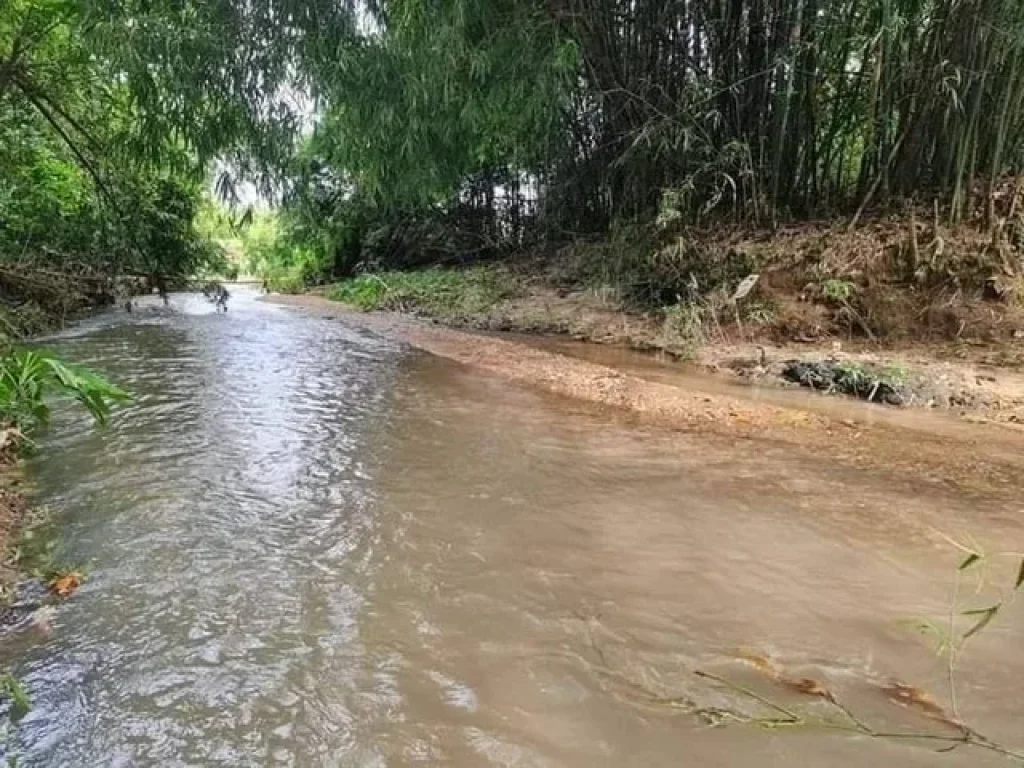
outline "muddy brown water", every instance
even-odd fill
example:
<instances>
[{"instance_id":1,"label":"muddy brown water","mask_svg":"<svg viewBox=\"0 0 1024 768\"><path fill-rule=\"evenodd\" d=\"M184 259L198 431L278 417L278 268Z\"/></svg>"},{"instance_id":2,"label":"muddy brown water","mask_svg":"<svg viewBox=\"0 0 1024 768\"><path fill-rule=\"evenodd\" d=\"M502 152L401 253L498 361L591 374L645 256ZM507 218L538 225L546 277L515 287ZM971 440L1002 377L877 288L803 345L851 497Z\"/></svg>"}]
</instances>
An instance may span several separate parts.
<instances>
[{"instance_id":1,"label":"muddy brown water","mask_svg":"<svg viewBox=\"0 0 1024 768\"><path fill-rule=\"evenodd\" d=\"M106 372L135 394L101 432L66 408L29 469L38 500L58 510L61 559L87 566L89 581L51 617L52 627L0 640L0 658L25 682L35 706L4 747L28 766L719 766L1006 765L1004 756L934 740L876 738L824 726L850 723L823 699L790 691L743 658L767 659L788 678L813 678L876 730L949 736L950 726L888 699L882 689L895 680L921 688L946 707L947 668L921 621L946 622L958 553L944 539L972 537L990 552L1024 550L1021 510L1003 494L989 501L841 465L766 441L732 440L639 427L620 415L513 385L337 321L266 304L239 288L225 316L195 296L174 296L169 312L155 305L98 318L47 342L63 355ZM960 716L1008 747L1024 748L1024 706L1015 687L1024 674L1024 610L1011 605L964 652L956 671ZM1016 562L998 557L980 594L964 581L965 607L988 604L996 585L1012 585ZM800 727L733 723L733 716L776 719L779 714L741 688L807 717Z\"/></svg>"}]
</instances>

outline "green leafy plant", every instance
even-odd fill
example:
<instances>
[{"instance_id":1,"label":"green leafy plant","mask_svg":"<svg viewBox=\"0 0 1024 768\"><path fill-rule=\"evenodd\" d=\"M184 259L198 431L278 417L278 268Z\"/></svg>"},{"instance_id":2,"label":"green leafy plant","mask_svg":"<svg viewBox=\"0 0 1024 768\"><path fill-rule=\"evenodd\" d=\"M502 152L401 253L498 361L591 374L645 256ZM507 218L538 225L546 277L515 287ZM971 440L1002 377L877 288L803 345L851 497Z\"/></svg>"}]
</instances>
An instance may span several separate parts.
<instances>
[{"instance_id":1,"label":"green leafy plant","mask_svg":"<svg viewBox=\"0 0 1024 768\"><path fill-rule=\"evenodd\" d=\"M742 305L741 312L743 320L754 325L770 325L775 319L778 313L777 307L771 300L761 299L756 299Z\"/></svg>"},{"instance_id":2,"label":"green leafy plant","mask_svg":"<svg viewBox=\"0 0 1024 768\"><path fill-rule=\"evenodd\" d=\"M822 296L826 301L838 304L846 304L854 294L854 286L851 281L844 279L830 278L823 282L821 288Z\"/></svg>"},{"instance_id":3,"label":"green leafy plant","mask_svg":"<svg viewBox=\"0 0 1024 768\"><path fill-rule=\"evenodd\" d=\"M954 717L959 721L956 679L960 657L969 640L980 633L1011 606L1024 583L1024 555L1017 552L988 552L976 541L960 542L941 533L940 535L957 550L962 558L954 573L953 590L948 615L944 623L924 621L917 624L919 630L938 639L937 653L946 657L950 705ZM993 584L992 574L997 568L997 561L1011 559L1013 566L1012 583L1007 586ZM968 589L964 589L967 580L973 580ZM991 593L987 600L982 597L987 593Z\"/></svg>"},{"instance_id":4,"label":"green leafy plant","mask_svg":"<svg viewBox=\"0 0 1024 768\"><path fill-rule=\"evenodd\" d=\"M894 364L892 365L884 366L878 373L879 378L884 381L897 388L904 386L908 381L910 374L908 369L902 365Z\"/></svg>"},{"instance_id":5,"label":"green leafy plant","mask_svg":"<svg viewBox=\"0 0 1024 768\"><path fill-rule=\"evenodd\" d=\"M748 669L752 668L786 698L773 695L713 671L697 668L691 673L722 692L728 692L747 705L739 707L717 697L714 707L701 704L689 685L681 696L668 694L609 664L611 657L598 642L594 629L600 629L599 617L577 614L585 630L585 644L594 664L609 681L645 701L648 705L687 713L712 726L755 725L764 728L815 728L867 738L939 745L938 752L949 752L961 747L987 751L1008 758L1016 764L1024 764L1024 752L994 740L965 721L958 708L956 678L959 658L967 642L984 630L1010 607L1024 583L1024 555L1016 552L987 553L973 541L966 545L943 536L961 555L953 576L953 591L946 621L914 621L914 628L939 638L937 652L946 658L948 670L948 707L924 690L899 680L867 681L893 704L913 709L937 726L916 731L894 730L876 726L844 702L841 691L831 688L828 679L798 676L771 656L743 651L736 657ZM1007 585L993 584L989 574L998 558L1011 559L1013 580ZM976 582L968 595L963 594L964 580L973 577ZM985 591L995 591L999 597L982 598Z\"/></svg>"},{"instance_id":6,"label":"green leafy plant","mask_svg":"<svg viewBox=\"0 0 1024 768\"><path fill-rule=\"evenodd\" d=\"M0 700L5 700L9 702L7 717L9 722L0 727L0 743L6 742L11 734L11 726L15 726L31 711L32 705L30 697L21 682L9 672L2 672L0 676ZM10 768L17 768L21 763L17 752L12 751L7 754L6 765Z\"/></svg>"},{"instance_id":7,"label":"green leafy plant","mask_svg":"<svg viewBox=\"0 0 1024 768\"><path fill-rule=\"evenodd\" d=\"M869 371L861 364L853 362L841 362L836 365L836 372L835 383L840 391L856 393L864 389L871 377Z\"/></svg>"},{"instance_id":8,"label":"green leafy plant","mask_svg":"<svg viewBox=\"0 0 1024 768\"><path fill-rule=\"evenodd\" d=\"M388 284L382 278L376 275L361 275L336 285L328 292L328 297L332 300L350 304L364 311L382 308L388 289Z\"/></svg>"},{"instance_id":9,"label":"green leafy plant","mask_svg":"<svg viewBox=\"0 0 1024 768\"><path fill-rule=\"evenodd\" d=\"M708 323L709 317L707 309L696 302L680 301L674 304L664 307L664 332L672 349L683 357L692 357L699 347L706 343L709 335Z\"/></svg>"},{"instance_id":10,"label":"green leafy plant","mask_svg":"<svg viewBox=\"0 0 1024 768\"><path fill-rule=\"evenodd\" d=\"M84 368L67 364L52 356L35 350L18 349L0 358L0 418L26 435L49 423L51 410L47 400L52 396L69 397L81 404L99 424L105 423L112 404L129 400L128 394L102 377Z\"/></svg>"}]
</instances>

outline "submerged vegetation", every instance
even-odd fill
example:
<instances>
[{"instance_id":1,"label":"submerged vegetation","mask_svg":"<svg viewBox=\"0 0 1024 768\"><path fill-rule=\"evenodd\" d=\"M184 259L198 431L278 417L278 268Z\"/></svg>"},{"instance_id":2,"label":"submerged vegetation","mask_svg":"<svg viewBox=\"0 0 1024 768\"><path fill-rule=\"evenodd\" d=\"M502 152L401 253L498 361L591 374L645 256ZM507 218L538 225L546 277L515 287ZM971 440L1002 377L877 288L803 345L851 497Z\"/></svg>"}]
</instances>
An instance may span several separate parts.
<instances>
[{"instance_id":1,"label":"submerged vegetation","mask_svg":"<svg viewBox=\"0 0 1024 768\"><path fill-rule=\"evenodd\" d=\"M888 703L919 715L926 727L909 729L890 729L873 724L878 712L861 713L844 699L851 689L850 680L835 680L823 669L816 670L821 676L810 677L797 673L774 656L745 650L737 652L732 664L719 664L720 669L694 668L691 673L714 689L731 694L734 703L724 706L701 705L683 680L674 685L686 691L680 696L653 689L660 681L640 680L608 663L612 656L598 643L590 624L600 624L587 615L581 615L593 664L612 685L649 706L685 713L712 727L752 725L763 728L812 728L876 739L935 746L938 753L946 753L962 747L995 753L1018 765L1024 764L1024 751L1015 744L1005 745L978 730L963 717L957 700L962 656L968 644L1008 610L1024 583L1024 562L1018 552L986 553L974 543L966 545L943 536L960 554L961 560L953 574L953 591L947 617L940 622L916 619L906 623L915 631L934 640L936 655L944 661L946 690L941 698L896 678L873 679L865 675L855 682L882 695ZM1004 585L994 584L990 570L1001 561L1012 561L1012 581ZM858 671L845 677L860 678L863 672Z\"/></svg>"}]
</instances>

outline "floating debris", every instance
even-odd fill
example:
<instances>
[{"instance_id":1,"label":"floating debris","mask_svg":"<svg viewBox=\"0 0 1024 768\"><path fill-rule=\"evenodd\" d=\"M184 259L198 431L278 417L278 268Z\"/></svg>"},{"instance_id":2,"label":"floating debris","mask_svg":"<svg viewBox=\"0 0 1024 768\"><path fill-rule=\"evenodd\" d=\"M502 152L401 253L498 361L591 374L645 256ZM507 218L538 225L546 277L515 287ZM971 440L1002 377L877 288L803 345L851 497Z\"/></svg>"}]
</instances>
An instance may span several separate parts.
<instances>
[{"instance_id":1,"label":"floating debris","mask_svg":"<svg viewBox=\"0 0 1024 768\"><path fill-rule=\"evenodd\" d=\"M82 575L76 571L70 571L60 575L49 582L48 587L52 593L61 598L67 598L82 584Z\"/></svg>"}]
</instances>

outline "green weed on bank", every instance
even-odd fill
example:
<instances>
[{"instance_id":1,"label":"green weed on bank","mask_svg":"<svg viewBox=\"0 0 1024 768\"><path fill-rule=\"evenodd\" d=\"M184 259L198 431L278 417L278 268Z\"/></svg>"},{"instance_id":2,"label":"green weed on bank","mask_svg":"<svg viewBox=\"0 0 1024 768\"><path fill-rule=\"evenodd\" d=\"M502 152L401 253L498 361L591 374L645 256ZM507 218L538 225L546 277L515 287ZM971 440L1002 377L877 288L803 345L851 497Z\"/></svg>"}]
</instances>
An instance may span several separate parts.
<instances>
[{"instance_id":1,"label":"green weed on bank","mask_svg":"<svg viewBox=\"0 0 1024 768\"><path fill-rule=\"evenodd\" d=\"M491 266L478 266L465 269L432 268L414 272L388 272L360 275L332 286L326 294L329 299L349 304L364 311L387 310L410 312L450 319L468 319L486 312L501 300L516 295L516 282L507 271Z\"/></svg>"}]
</instances>

